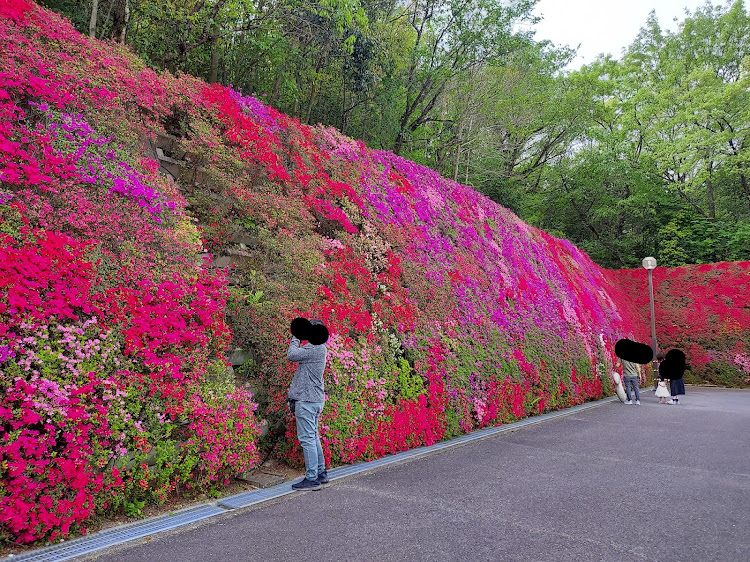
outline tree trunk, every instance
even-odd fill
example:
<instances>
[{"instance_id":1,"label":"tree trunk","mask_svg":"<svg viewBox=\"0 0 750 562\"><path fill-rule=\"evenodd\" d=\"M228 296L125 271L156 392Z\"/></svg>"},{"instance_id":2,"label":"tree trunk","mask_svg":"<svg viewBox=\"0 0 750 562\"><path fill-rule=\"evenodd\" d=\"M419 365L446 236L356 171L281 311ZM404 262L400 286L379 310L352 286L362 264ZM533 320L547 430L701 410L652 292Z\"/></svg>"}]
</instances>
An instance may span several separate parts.
<instances>
[{"instance_id":1,"label":"tree trunk","mask_svg":"<svg viewBox=\"0 0 750 562\"><path fill-rule=\"evenodd\" d=\"M129 23L130 15L129 0L123 0L123 6L124 23L122 27L119 38L119 43L124 45L126 40L126 35Z\"/></svg>"},{"instance_id":2,"label":"tree trunk","mask_svg":"<svg viewBox=\"0 0 750 562\"><path fill-rule=\"evenodd\" d=\"M453 179L456 183L458 180L458 176L461 154L462 137L463 127L463 121L460 121L458 130L457 139L457 143L456 158L454 166L453 175Z\"/></svg>"},{"instance_id":3,"label":"tree trunk","mask_svg":"<svg viewBox=\"0 0 750 562\"><path fill-rule=\"evenodd\" d=\"M98 6L99 0L92 0L92 6L89 24L89 38L96 38L96 30L98 15Z\"/></svg>"},{"instance_id":4,"label":"tree trunk","mask_svg":"<svg viewBox=\"0 0 750 562\"><path fill-rule=\"evenodd\" d=\"M744 192L746 196L750 199L750 186L748 185L748 181L746 175L743 173L740 174L741 183Z\"/></svg>"},{"instance_id":5,"label":"tree trunk","mask_svg":"<svg viewBox=\"0 0 750 562\"><path fill-rule=\"evenodd\" d=\"M744 170L744 166L738 162L737 167L740 172L739 175L742 189L745 195L750 202L750 185L748 184L748 180L746 175L743 170Z\"/></svg>"},{"instance_id":6,"label":"tree trunk","mask_svg":"<svg viewBox=\"0 0 750 562\"><path fill-rule=\"evenodd\" d=\"M213 39L211 46L211 57L208 78L208 83L212 84L217 82L219 62L219 41L218 36Z\"/></svg>"},{"instance_id":7,"label":"tree trunk","mask_svg":"<svg viewBox=\"0 0 750 562\"><path fill-rule=\"evenodd\" d=\"M269 106L275 106L276 101L279 91L282 78L282 73L280 69L277 73L272 90L271 95L269 102Z\"/></svg>"},{"instance_id":8,"label":"tree trunk","mask_svg":"<svg viewBox=\"0 0 750 562\"><path fill-rule=\"evenodd\" d=\"M109 5L106 16L103 22L102 28L102 33L100 37L101 40L105 40L105 33L106 29L109 24L112 14L114 5L116 4L116 0L112 0Z\"/></svg>"},{"instance_id":9,"label":"tree trunk","mask_svg":"<svg viewBox=\"0 0 750 562\"><path fill-rule=\"evenodd\" d=\"M303 123L305 124L309 124L309 122L313 105L318 92L317 80L314 80L311 86L311 89Z\"/></svg>"},{"instance_id":10,"label":"tree trunk","mask_svg":"<svg viewBox=\"0 0 750 562\"><path fill-rule=\"evenodd\" d=\"M716 217L715 201L714 190L712 180L712 176L713 162L709 162L708 169L708 176L706 180L706 190L708 211L708 215L710 219L715 219Z\"/></svg>"},{"instance_id":11,"label":"tree trunk","mask_svg":"<svg viewBox=\"0 0 750 562\"><path fill-rule=\"evenodd\" d=\"M362 142L366 144L366 140L367 126L369 118L369 104L367 101L365 104L363 121L362 132L361 138Z\"/></svg>"},{"instance_id":12,"label":"tree trunk","mask_svg":"<svg viewBox=\"0 0 750 562\"><path fill-rule=\"evenodd\" d=\"M400 156L402 148L404 143L405 137L403 127L399 132L394 142L393 153Z\"/></svg>"},{"instance_id":13,"label":"tree trunk","mask_svg":"<svg viewBox=\"0 0 750 562\"><path fill-rule=\"evenodd\" d=\"M346 133L347 110L346 109L346 81L342 77L342 85L343 83L342 92L342 108L341 125L340 129L341 133L345 135Z\"/></svg>"},{"instance_id":14,"label":"tree trunk","mask_svg":"<svg viewBox=\"0 0 750 562\"><path fill-rule=\"evenodd\" d=\"M110 39L124 45L130 16L129 0L113 0L114 7L112 27Z\"/></svg>"},{"instance_id":15,"label":"tree trunk","mask_svg":"<svg viewBox=\"0 0 750 562\"><path fill-rule=\"evenodd\" d=\"M470 148L466 148L465 176L465 180L464 184L468 186L469 172L470 160L471 152ZM473 115L469 122L469 129L467 135L468 140L471 136L473 125Z\"/></svg>"}]
</instances>

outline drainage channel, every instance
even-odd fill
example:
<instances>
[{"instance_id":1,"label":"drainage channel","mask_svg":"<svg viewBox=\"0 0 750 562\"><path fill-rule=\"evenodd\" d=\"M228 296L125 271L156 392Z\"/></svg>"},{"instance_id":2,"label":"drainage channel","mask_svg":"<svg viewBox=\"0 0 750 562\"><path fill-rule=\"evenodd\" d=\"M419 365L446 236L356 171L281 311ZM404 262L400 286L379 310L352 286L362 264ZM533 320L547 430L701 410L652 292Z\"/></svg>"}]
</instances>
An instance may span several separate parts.
<instances>
[{"instance_id":1,"label":"drainage channel","mask_svg":"<svg viewBox=\"0 0 750 562\"><path fill-rule=\"evenodd\" d=\"M109 529L84 537L38 549L24 554L5 558L14 562L61 562L141 538L187 525L238 509L245 508L293 493L290 482L286 482L272 488L248 491L225 498L213 503L183 509L170 514L163 515ZM610 402L617 401L617 397L610 397L601 400L525 419L509 424L482 429L450 440L409 450L371 461L329 470L329 479L335 480L370 471L386 466L427 455L452 447L544 422L550 419L572 414Z\"/></svg>"},{"instance_id":2,"label":"drainage channel","mask_svg":"<svg viewBox=\"0 0 750 562\"><path fill-rule=\"evenodd\" d=\"M144 521L124 525L98 532L92 535L57 544L24 554L5 558L12 561L55 562L67 560L113 546L199 521L228 511L213 504L199 506L188 508L170 514L154 517Z\"/></svg>"}]
</instances>

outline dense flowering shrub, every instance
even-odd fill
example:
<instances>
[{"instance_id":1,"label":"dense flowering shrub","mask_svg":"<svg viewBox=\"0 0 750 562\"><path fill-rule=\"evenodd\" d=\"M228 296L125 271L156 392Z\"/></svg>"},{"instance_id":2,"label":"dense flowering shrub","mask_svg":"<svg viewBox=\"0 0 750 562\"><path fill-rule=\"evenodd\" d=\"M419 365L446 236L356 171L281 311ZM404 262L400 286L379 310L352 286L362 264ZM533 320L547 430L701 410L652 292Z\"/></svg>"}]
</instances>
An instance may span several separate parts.
<instances>
[{"instance_id":1,"label":"dense flowering shrub","mask_svg":"<svg viewBox=\"0 0 750 562\"><path fill-rule=\"evenodd\" d=\"M306 126L233 89L150 70L126 49L81 37L67 22L25 0L12 0L0 6L0 284L0 539L27 542L64 536L97 514L120 509L132 514L146 501L160 502L176 490L217 487L258 460L257 408L271 428L264 444L291 463L302 463L294 422L284 402L295 366L285 360L290 319L300 315L321 317L331 329L326 385L328 400L320 422L324 451L330 463L354 462L438 441L450 436L584 402L609 393L614 342L622 336L648 341L648 329L625 274L603 271L574 246L524 224L510 212L471 190L392 154L373 150L328 128ZM253 355L239 372L257 392L254 396L227 374L224 353L230 343ZM176 180L161 174L151 146L166 142ZM206 267L204 253L230 258L233 266L224 272ZM746 351L733 348L731 360L747 366Z\"/></svg>"},{"instance_id":2,"label":"dense flowering shrub","mask_svg":"<svg viewBox=\"0 0 750 562\"><path fill-rule=\"evenodd\" d=\"M706 381L721 385L737 386L750 383L750 262L738 262L683 266L676 268L656 268L653 273L656 327L659 348L665 350L675 347L685 351L690 369L688 380ZM609 273L613 281L628 289L629 296L643 314L643 323L649 322L649 298L646 272L642 270L618 270Z\"/></svg>"},{"instance_id":3,"label":"dense flowering shrub","mask_svg":"<svg viewBox=\"0 0 750 562\"><path fill-rule=\"evenodd\" d=\"M2 450L5 476L3 495L0 504L5 531L15 536L19 542L29 542L44 536L55 537L58 533L67 534L72 525L88 518L96 509L96 497L105 499L111 494L116 497L123 483L118 468L98 465L95 459L107 460L98 448L110 432L108 425L108 403L113 397L106 381L97 380L93 372L88 382L79 386L69 383L62 387L57 382L43 378L34 378L27 382L18 376L7 389L0 410L0 417L7 428Z\"/></svg>"},{"instance_id":4,"label":"dense flowering shrub","mask_svg":"<svg viewBox=\"0 0 750 562\"><path fill-rule=\"evenodd\" d=\"M159 175L157 163L142 156L140 145L163 110L150 94L161 92L160 79L127 54L81 38L65 22L31 4L20 0L3 4L0 20L0 245L0 541L32 542L66 535L99 513L162 501L177 487L213 488L257 462L257 425L252 394L221 382L225 369L223 353L231 335L224 319L227 295L226 278L204 269L198 260L199 234L184 213L185 202L174 185ZM113 65L86 67L95 60L106 60Z\"/></svg>"}]
</instances>

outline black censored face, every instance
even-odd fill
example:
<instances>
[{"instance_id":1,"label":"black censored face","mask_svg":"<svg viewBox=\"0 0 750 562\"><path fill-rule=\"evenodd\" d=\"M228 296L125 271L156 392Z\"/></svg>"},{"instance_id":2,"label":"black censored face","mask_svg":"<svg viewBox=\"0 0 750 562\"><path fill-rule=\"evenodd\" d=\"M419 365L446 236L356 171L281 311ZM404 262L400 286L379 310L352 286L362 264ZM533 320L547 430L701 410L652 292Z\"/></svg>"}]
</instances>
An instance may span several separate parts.
<instances>
[{"instance_id":1,"label":"black censored face","mask_svg":"<svg viewBox=\"0 0 750 562\"><path fill-rule=\"evenodd\" d=\"M617 341L615 345L615 353L619 358L634 363L643 364L647 364L653 359L653 350L649 345L636 342L625 338Z\"/></svg>"},{"instance_id":2,"label":"black censored face","mask_svg":"<svg viewBox=\"0 0 750 562\"><path fill-rule=\"evenodd\" d=\"M662 377L672 380L676 380L683 377L686 365L686 358L684 353L680 350L676 349L672 349L667 353L665 358L659 368L659 372Z\"/></svg>"},{"instance_id":3,"label":"black censored face","mask_svg":"<svg viewBox=\"0 0 750 562\"><path fill-rule=\"evenodd\" d=\"M291 321L290 331L292 335L300 340L308 341L314 345L321 345L327 342L330 334L328 329L321 320L316 319L308 320L302 317L298 317Z\"/></svg>"},{"instance_id":4,"label":"black censored face","mask_svg":"<svg viewBox=\"0 0 750 562\"><path fill-rule=\"evenodd\" d=\"M309 320L301 317L296 317L298 318L293 319L291 323L290 330L292 335L300 340L309 340L311 335L312 325Z\"/></svg>"},{"instance_id":5,"label":"black censored face","mask_svg":"<svg viewBox=\"0 0 750 562\"><path fill-rule=\"evenodd\" d=\"M326 343L329 337L329 332L327 328L324 324L320 323L316 323L311 326L310 336L308 341L314 345L321 345Z\"/></svg>"}]
</instances>

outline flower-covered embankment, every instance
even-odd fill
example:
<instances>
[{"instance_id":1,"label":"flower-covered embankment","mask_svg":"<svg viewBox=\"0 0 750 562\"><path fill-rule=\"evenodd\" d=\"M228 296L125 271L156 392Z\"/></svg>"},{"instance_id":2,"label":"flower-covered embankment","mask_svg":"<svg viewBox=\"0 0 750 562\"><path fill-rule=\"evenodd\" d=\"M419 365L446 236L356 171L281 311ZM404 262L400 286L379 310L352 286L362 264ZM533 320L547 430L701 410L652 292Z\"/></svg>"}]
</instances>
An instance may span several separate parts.
<instances>
[{"instance_id":1,"label":"flower-covered embankment","mask_svg":"<svg viewBox=\"0 0 750 562\"><path fill-rule=\"evenodd\" d=\"M750 383L750 262L720 263L655 269L653 273L656 332L659 348L665 350L675 347L685 351L689 367L688 380L694 382L705 381L724 386L746 385ZM649 299L646 270L619 270L607 272L609 279L627 289L629 297L643 314L643 323L649 322Z\"/></svg>"},{"instance_id":2,"label":"flower-covered embankment","mask_svg":"<svg viewBox=\"0 0 750 562\"><path fill-rule=\"evenodd\" d=\"M83 39L65 21L29 3L13 0L0 7L0 319L0 541L30 542L69 534L97 514L122 510L136 514L146 501L161 503L175 488L220 486L227 478L257 462L257 426L253 396L226 383L224 351L230 336L225 317L227 293L225 277L200 265L198 231L184 212L185 201L173 185L158 174L158 164L142 156L141 141L166 113L163 81L127 52Z\"/></svg>"},{"instance_id":3,"label":"flower-covered embankment","mask_svg":"<svg viewBox=\"0 0 750 562\"><path fill-rule=\"evenodd\" d=\"M216 105L224 136L210 142L214 156L223 147L234 155L215 159L246 167L241 175L225 166L220 175L222 199L199 197L190 204L203 224L212 222L204 237L211 250L235 255L232 275L240 301L231 312L236 341L254 352L253 360L241 370L260 387L261 408L269 420L278 454L292 461L300 461L292 419L286 412L284 400L294 367L284 359L289 320L299 313L322 318L331 330L327 376L328 401L321 423L324 452L333 463L372 458L480 428L602 397L612 365L614 341L623 335L646 338L647 327L628 321L637 315L621 290L608 286L599 268L574 246L527 226L514 215L474 191L387 152L373 151L331 129L305 127L249 98L212 85L205 93ZM231 248L237 232L253 233L253 243L238 251ZM182 151L195 152L200 147L185 141Z\"/></svg>"},{"instance_id":4,"label":"flower-covered embankment","mask_svg":"<svg viewBox=\"0 0 750 562\"><path fill-rule=\"evenodd\" d=\"M325 380L328 397L320 428L328 462L353 462L435 442L450 436L581 403L608 393L614 343L620 336L648 341L648 326L627 292L573 245L529 227L508 211L470 189L389 153L371 150L331 129L306 126L230 88L150 70L125 48L84 38L61 18L25 0L11 0L0 7L0 469L0 540L34 541L69 534L97 513L137 513L146 501L160 502L176 490L215 487L257 462L258 416L267 419L269 434L259 443L289 462L302 462L294 422L284 402L295 366L285 359L291 318L301 315L323 319L331 331ZM233 373L227 370L226 348L242 350L243 364Z\"/></svg>"}]
</instances>

